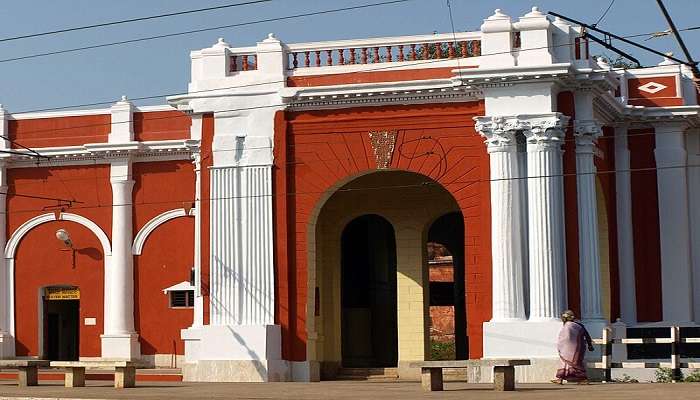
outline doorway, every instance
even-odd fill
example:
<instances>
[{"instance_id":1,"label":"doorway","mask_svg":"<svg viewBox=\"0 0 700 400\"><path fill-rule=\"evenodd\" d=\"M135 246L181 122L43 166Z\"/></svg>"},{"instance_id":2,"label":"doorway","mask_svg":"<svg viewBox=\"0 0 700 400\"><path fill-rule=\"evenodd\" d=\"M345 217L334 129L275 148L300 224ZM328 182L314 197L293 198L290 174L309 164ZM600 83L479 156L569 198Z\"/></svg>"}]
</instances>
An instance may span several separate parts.
<instances>
[{"instance_id":1,"label":"doorway","mask_svg":"<svg viewBox=\"0 0 700 400\"><path fill-rule=\"evenodd\" d=\"M47 288L44 297L44 350L45 358L54 361L77 361L79 358L79 320L80 302L77 288Z\"/></svg>"},{"instance_id":2,"label":"doorway","mask_svg":"<svg viewBox=\"0 0 700 400\"><path fill-rule=\"evenodd\" d=\"M398 358L396 251L396 245L393 227L387 220L377 215L365 215L352 220L342 232L341 243L341 319L342 331L341 338L342 366L348 368L371 368L396 367Z\"/></svg>"}]
</instances>

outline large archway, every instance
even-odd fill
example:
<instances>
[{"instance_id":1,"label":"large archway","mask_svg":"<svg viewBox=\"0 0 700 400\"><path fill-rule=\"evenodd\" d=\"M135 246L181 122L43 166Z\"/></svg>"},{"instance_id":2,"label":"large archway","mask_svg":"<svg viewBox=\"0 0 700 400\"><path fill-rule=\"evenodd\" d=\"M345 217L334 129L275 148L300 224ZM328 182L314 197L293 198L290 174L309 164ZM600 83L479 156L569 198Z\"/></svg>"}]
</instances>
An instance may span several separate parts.
<instances>
[{"instance_id":1,"label":"large archway","mask_svg":"<svg viewBox=\"0 0 700 400\"><path fill-rule=\"evenodd\" d=\"M359 176L339 187L320 206L316 218L310 222L308 243L309 279L308 286L315 288L310 296L307 327L309 333L308 360L320 362L322 379L332 379L345 372L338 369L345 367L381 368L396 367L391 373L405 377L412 373L408 366L410 362L430 358L429 315L430 302L427 251L426 245L433 226L432 235L448 242L455 248L464 243L463 231L457 237L450 237L449 224L440 223L441 216L449 215L463 220L459 206L451 194L439 184L426 176L411 172L394 170L375 172ZM350 275L356 263L365 263L355 276ZM462 318L459 329L466 330L466 324ZM460 348L460 355L467 355L465 346ZM456 275L464 281L464 271ZM463 250L456 249L455 253L462 254ZM396 342L396 353L391 349Z\"/></svg>"}]
</instances>

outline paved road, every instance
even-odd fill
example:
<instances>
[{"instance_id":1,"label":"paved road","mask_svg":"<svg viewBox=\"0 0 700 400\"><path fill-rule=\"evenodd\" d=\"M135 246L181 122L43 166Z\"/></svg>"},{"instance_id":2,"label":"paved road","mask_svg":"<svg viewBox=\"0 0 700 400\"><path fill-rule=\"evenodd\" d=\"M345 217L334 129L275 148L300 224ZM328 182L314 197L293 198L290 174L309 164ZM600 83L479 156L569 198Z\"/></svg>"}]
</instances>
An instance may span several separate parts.
<instances>
[{"instance_id":1,"label":"paved road","mask_svg":"<svg viewBox=\"0 0 700 400\"><path fill-rule=\"evenodd\" d=\"M111 387L111 382L88 382L88 388L63 388L61 382L42 382L42 386L20 389L11 382L3 381L0 385L0 399L157 399L175 400L182 399L297 399L368 400L453 399L584 399L589 400L604 399L608 400L625 399L641 400L646 399L700 399L700 384L594 384L585 386L571 385L560 386L539 384L522 384L517 392L498 393L490 390L490 385L458 383L445 383L445 392L423 392L418 382L381 383L352 381L311 383L269 383L265 384L231 383L206 384L200 383L139 383L136 388L117 390Z\"/></svg>"}]
</instances>

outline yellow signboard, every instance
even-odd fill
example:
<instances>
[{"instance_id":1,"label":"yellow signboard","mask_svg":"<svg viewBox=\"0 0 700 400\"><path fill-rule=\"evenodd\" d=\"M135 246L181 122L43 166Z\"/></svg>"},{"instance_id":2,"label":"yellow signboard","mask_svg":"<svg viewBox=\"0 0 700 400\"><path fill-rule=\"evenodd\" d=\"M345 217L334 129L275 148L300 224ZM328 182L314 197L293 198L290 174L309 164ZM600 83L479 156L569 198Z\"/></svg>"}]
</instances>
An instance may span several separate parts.
<instances>
[{"instance_id":1,"label":"yellow signboard","mask_svg":"<svg viewBox=\"0 0 700 400\"><path fill-rule=\"evenodd\" d=\"M75 287L46 287L44 295L45 300L80 300L80 292L79 288Z\"/></svg>"}]
</instances>

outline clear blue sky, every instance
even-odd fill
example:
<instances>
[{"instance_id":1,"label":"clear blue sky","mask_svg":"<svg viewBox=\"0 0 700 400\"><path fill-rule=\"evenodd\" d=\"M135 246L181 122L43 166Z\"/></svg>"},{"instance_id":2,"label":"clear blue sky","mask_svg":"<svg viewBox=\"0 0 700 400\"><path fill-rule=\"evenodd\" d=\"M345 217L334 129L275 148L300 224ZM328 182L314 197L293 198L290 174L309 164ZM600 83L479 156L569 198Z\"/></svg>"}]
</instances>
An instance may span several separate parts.
<instances>
[{"instance_id":1,"label":"clear blue sky","mask_svg":"<svg viewBox=\"0 0 700 400\"><path fill-rule=\"evenodd\" d=\"M234 46L252 45L273 31L285 43L413 34L451 31L446 0L415 0L408 3L209 32L0 64L0 101L10 112L15 112L117 99L123 94L136 97L185 91L190 75L189 51L210 46L221 36ZM98 29L23 40L0 44L0 59L212 26L229 24L373 2L378 0L277 0L267 4L247 6ZM0 37L5 37L127 18L232 3L242 0L117 0L4 0L0 11ZM609 4L610 0L497 0L491 1L451 0L456 30L475 30L497 7L516 19L536 4L543 11L554 11L590 23L595 22ZM663 30L667 27L655 0L617 0L599 27L624 35ZM700 25L700 0L664 0L679 29ZM641 42L662 51L672 51L681 58L681 54L671 37ZM695 59L700 59L700 30L682 33ZM658 63L660 59L641 50L629 50L646 65ZM165 99L156 99L146 104L163 104Z\"/></svg>"}]
</instances>

